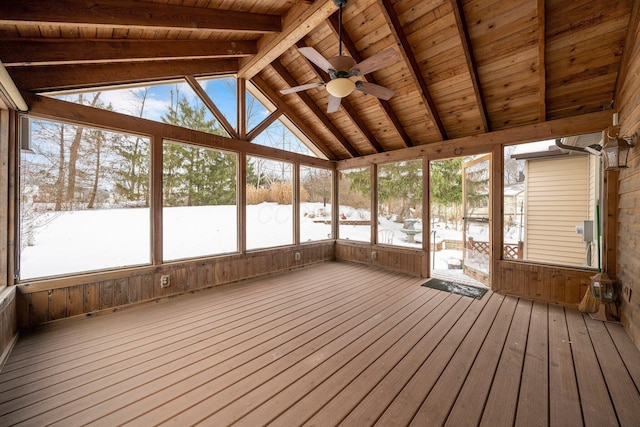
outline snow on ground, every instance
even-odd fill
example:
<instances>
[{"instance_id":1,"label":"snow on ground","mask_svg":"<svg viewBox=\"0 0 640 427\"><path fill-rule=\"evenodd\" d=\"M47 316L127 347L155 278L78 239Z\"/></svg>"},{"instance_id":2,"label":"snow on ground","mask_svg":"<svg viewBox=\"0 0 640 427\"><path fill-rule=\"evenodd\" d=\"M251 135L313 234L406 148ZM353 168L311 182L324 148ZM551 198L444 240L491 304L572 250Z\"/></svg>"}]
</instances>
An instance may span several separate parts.
<instances>
[{"instance_id":1,"label":"snow on ground","mask_svg":"<svg viewBox=\"0 0 640 427\"><path fill-rule=\"evenodd\" d=\"M43 214L49 217L42 226L33 230L32 246L26 246L21 253L20 278L27 279L129 266L150 264L151 259L150 208L69 211ZM238 248L237 221L237 206L204 206L200 207L172 207L163 209L164 260L167 261L237 252ZM293 244L293 205L279 205L274 202L247 206L247 250ZM331 225L322 223L332 206L320 203L302 203L301 208L300 235L302 243L330 239ZM380 217L378 228L393 231L393 238L390 244L421 249L422 233L416 235L416 243L409 243L403 230L405 224ZM369 242L371 229L369 225L339 225L340 238ZM461 252L446 249L436 252L434 269L448 269L449 259L461 259ZM369 213L342 206L340 210L352 220L369 220ZM437 242L444 238L461 240L461 233L453 230L439 230L436 235ZM414 227L420 231L423 225L418 221Z\"/></svg>"}]
</instances>

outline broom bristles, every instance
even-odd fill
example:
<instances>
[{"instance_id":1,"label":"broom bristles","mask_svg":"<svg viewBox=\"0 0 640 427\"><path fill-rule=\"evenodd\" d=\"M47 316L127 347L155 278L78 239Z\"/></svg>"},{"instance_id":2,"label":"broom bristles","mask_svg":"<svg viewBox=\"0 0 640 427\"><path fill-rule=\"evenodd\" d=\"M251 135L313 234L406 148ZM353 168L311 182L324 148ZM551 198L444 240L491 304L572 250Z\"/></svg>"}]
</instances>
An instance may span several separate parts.
<instances>
[{"instance_id":1,"label":"broom bristles","mask_svg":"<svg viewBox=\"0 0 640 427\"><path fill-rule=\"evenodd\" d=\"M600 302L597 298L594 297L591 291L591 288L589 287L586 292L579 306L579 311L585 313L594 313L599 310Z\"/></svg>"}]
</instances>

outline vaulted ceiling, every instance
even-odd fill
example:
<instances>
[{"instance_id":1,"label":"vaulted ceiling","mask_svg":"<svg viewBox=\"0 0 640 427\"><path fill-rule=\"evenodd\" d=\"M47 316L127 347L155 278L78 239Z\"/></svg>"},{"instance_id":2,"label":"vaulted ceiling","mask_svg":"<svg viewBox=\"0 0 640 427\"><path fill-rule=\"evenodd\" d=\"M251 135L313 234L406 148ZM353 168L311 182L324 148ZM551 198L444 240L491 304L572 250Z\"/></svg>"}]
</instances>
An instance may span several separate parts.
<instances>
[{"instance_id":1,"label":"vaulted ceiling","mask_svg":"<svg viewBox=\"0 0 640 427\"><path fill-rule=\"evenodd\" d=\"M359 62L389 47L397 50L402 60L360 78L396 91L388 101L356 91L344 99L338 112L327 114L328 95L324 87L282 96L280 90L303 84L326 81L329 77L296 49L309 45L327 58L338 54L339 26L337 9L332 0L169 0L147 1L110 0L0 1L0 59L20 90L37 92L169 79L178 77L235 74L260 89L278 107L276 115L285 115L331 159L351 158L613 108L627 58L625 52L626 39L638 22L638 0L349 0L343 11L343 52Z\"/></svg>"}]
</instances>

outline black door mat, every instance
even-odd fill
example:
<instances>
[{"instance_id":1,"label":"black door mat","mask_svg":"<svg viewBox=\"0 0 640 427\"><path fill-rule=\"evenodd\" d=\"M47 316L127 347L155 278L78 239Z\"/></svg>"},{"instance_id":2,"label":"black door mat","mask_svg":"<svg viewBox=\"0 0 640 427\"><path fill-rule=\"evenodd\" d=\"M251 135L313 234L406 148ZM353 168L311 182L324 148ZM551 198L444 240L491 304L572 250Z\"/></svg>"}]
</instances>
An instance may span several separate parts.
<instances>
[{"instance_id":1,"label":"black door mat","mask_svg":"<svg viewBox=\"0 0 640 427\"><path fill-rule=\"evenodd\" d=\"M432 278L426 282L421 286L423 286L452 293L475 298L477 299L481 299L487 291L489 289L475 287L454 282L448 281Z\"/></svg>"}]
</instances>

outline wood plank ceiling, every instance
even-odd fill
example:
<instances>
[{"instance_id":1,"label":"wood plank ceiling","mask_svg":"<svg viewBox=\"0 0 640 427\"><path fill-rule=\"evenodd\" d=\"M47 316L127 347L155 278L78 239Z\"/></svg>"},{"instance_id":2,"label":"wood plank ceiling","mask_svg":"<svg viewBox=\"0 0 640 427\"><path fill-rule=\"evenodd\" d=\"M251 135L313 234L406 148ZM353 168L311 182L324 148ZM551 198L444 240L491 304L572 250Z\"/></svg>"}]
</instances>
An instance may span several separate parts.
<instances>
[{"instance_id":1,"label":"wood plank ceiling","mask_svg":"<svg viewBox=\"0 0 640 427\"><path fill-rule=\"evenodd\" d=\"M252 82L278 105L277 114L284 114L334 161L598 111L615 107L627 31L632 14L639 13L633 0L600 1L586 0L349 0L343 11L343 50L358 62L392 46L403 58L398 62L360 78L396 91L388 102L356 91L343 100L339 112L327 114L328 95L324 87L282 96L278 91L297 85L328 80L328 76L299 53L297 47L312 46L327 58L338 54L338 13L332 0L168 0L146 1L110 0L61 0L53 2L23 0L0 2L0 59L20 89L35 92L159 80L187 76L235 74Z\"/></svg>"}]
</instances>

